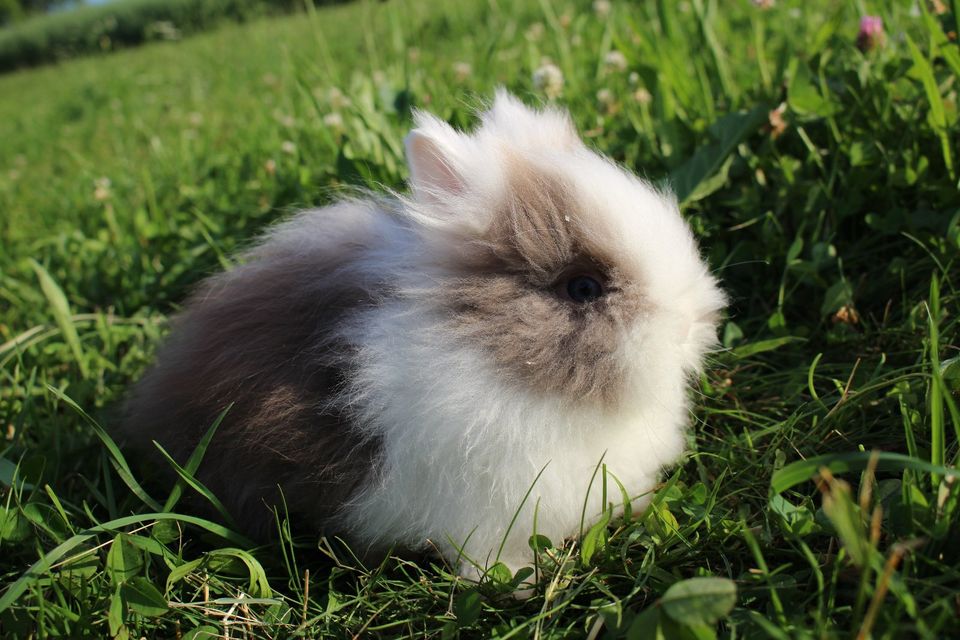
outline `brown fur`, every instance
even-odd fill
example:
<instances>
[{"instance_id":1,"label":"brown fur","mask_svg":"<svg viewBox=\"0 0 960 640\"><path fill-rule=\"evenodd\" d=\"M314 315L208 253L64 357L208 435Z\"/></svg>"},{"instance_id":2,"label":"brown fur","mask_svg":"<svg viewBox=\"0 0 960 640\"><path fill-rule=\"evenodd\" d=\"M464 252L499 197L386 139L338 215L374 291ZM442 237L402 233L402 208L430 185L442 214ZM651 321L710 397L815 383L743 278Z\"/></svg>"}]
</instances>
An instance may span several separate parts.
<instances>
[{"instance_id":1,"label":"brown fur","mask_svg":"<svg viewBox=\"0 0 960 640\"><path fill-rule=\"evenodd\" d=\"M475 262L469 272L448 285L445 296L455 313L454 328L492 355L502 372L541 391L556 393L571 401L595 400L608 403L616 400L624 386L624 367L616 355L626 323L643 310L644 300L636 283L628 281L614 266L612 258L595 246L579 226L587 219L576 201L558 180L515 162L508 198L497 214L482 246L486 249L487 263ZM605 282L607 294L595 302L579 305L564 298L560 289L565 277L579 273L593 274Z\"/></svg>"},{"instance_id":2,"label":"brown fur","mask_svg":"<svg viewBox=\"0 0 960 640\"><path fill-rule=\"evenodd\" d=\"M327 257L319 262L294 256L269 256L208 280L188 303L186 312L176 319L170 340L162 347L157 363L140 382L126 407L125 429L130 440L146 448L154 438L182 464L221 410L234 403L217 431L197 477L220 498L247 533L260 537L270 532L274 520L270 507L281 506L281 496L291 512L305 514L321 530L344 500L369 476L378 455L379 443L362 440L351 427L349 416L329 406L331 392L345 380L345 346L332 342L324 330L348 310L369 300L369 292L344 287L332 273L337 265Z\"/></svg>"}]
</instances>

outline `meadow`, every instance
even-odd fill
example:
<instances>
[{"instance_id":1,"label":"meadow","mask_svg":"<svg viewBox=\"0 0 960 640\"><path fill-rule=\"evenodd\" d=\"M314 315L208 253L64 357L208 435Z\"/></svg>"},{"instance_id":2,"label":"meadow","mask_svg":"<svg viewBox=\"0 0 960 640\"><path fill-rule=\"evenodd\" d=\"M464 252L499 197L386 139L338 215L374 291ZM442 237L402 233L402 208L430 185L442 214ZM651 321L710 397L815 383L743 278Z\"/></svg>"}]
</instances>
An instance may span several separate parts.
<instances>
[{"instance_id":1,"label":"meadow","mask_svg":"<svg viewBox=\"0 0 960 640\"><path fill-rule=\"evenodd\" d=\"M0 636L147 637L847 638L960 637L960 410L960 354L957 349L960 222L958 99L960 3L853 0L590 2L583 0L395 0L346 4L219 28L193 37L0 76ZM366 567L337 542L304 535L278 514L279 542L257 546L223 523L184 511L182 496L202 491L187 470L178 485L156 487L108 436L124 393L142 372L191 286L213 271L232 267L233 255L267 226L300 208L326 203L356 188L404 188L403 140L416 107L464 128L475 122L475 110L501 84L532 104L552 102L568 107L589 144L651 180L669 182L731 300L709 368L691 386L695 407L685 461L668 471L649 508L601 523L580 540L532 540L541 560L540 584L526 601L508 597L516 577L497 569L480 585L461 582L444 563L394 558ZM862 17L882 17L883 31L858 36Z\"/></svg>"},{"instance_id":2,"label":"meadow","mask_svg":"<svg viewBox=\"0 0 960 640\"><path fill-rule=\"evenodd\" d=\"M126 0L121 3L81 4L71 9L20 17L3 26L3 11L0 15L0 72L64 60L87 54L102 53L157 40L178 40L186 35L210 29L225 21L248 21L266 15L284 13L302 5L294 0ZM329 4L321 0L318 4Z\"/></svg>"}]
</instances>

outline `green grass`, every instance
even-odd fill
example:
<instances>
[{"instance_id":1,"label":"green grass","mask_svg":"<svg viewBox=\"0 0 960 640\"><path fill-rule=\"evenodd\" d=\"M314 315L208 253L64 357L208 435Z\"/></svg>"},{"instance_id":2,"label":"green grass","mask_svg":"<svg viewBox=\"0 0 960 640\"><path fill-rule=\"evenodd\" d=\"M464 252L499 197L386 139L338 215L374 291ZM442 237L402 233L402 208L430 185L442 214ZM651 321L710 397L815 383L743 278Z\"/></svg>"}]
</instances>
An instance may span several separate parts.
<instances>
[{"instance_id":1,"label":"green grass","mask_svg":"<svg viewBox=\"0 0 960 640\"><path fill-rule=\"evenodd\" d=\"M245 21L271 13L287 12L299 5L296 0L125 0L121 2L82 6L73 9L41 14L4 25L0 30L0 72L64 60L77 56L108 52L154 40L176 40L185 35L208 29L226 20Z\"/></svg>"},{"instance_id":2,"label":"green grass","mask_svg":"<svg viewBox=\"0 0 960 640\"><path fill-rule=\"evenodd\" d=\"M171 637L198 629L233 637L424 637L776 637L958 637L960 485L955 479L960 439L957 262L960 251L957 102L960 50L944 33L959 31L957 13L913 15L902 1L783 1L764 11L745 1L615 3L611 16L596 15L590 3L561 0L474 3L399 0L329 8L298 16L227 27L187 40L0 77L0 577L0 634L7 636ZM732 303L709 371L696 383L696 423L686 461L670 471L651 508L542 551L543 581L529 600L500 597L511 577L499 574L480 587L458 583L443 564L392 559L364 568L336 543L286 535L273 546L255 547L220 521L202 520L177 511L179 497L197 487L153 487L106 437L119 399L146 364L185 292L207 273L230 265L231 255L265 226L299 207L327 202L352 185L401 187L405 176L401 142L415 105L462 126L473 122L473 108L500 83L535 103L532 75L548 57L566 76L561 97L592 145L652 179L670 179ZM887 44L865 54L855 48L858 21L864 11L884 17ZM624 53L627 69L604 63L613 48ZM782 132L770 112L781 107Z\"/></svg>"}]
</instances>

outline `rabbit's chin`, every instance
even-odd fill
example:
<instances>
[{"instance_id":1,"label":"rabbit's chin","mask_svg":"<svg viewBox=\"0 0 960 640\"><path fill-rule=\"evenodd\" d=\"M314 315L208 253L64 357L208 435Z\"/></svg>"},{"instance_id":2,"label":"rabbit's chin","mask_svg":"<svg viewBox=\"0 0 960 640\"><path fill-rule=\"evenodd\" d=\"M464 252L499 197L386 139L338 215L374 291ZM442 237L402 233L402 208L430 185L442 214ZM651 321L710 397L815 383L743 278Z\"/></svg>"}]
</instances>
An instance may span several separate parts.
<instances>
[{"instance_id":1,"label":"rabbit's chin","mask_svg":"<svg viewBox=\"0 0 960 640\"><path fill-rule=\"evenodd\" d=\"M351 341L362 345L352 385L343 398L358 416L360 428L383 442L383 456L372 480L341 511L355 543L371 545L398 543L415 549L433 544L450 562L459 562L463 575L501 561L514 568L531 565L534 556L527 541L536 532L556 543L578 533L604 511L603 497L616 506L622 503L620 485L632 499L650 494L661 468L676 461L684 449L687 417L686 376L680 364L671 364L667 354L650 354L649 364L657 374L642 377L647 387L634 389L641 397L612 408L579 403L535 391L507 381L483 352L442 331L443 318L397 300L353 326L364 338Z\"/></svg>"}]
</instances>

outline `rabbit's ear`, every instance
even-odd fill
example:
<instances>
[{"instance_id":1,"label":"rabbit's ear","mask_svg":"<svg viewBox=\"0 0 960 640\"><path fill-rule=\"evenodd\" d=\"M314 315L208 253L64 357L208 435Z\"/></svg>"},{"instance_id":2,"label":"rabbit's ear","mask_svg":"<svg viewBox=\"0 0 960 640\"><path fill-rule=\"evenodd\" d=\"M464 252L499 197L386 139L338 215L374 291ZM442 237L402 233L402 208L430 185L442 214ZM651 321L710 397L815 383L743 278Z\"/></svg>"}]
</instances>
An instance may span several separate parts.
<instances>
[{"instance_id":1,"label":"rabbit's ear","mask_svg":"<svg viewBox=\"0 0 960 640\"><path fill-rule=\"evenodd\" d=\"M452 196L461 195L465 189L465 169L464 164L469 138L453 129L449 124L422 112L415 115L416 128L408 134L405 140L407 159L411 174L410 185L415 197L419 200L427 202L441 202Z\"/></svg>"},{"instance_id":2,"label":"rabbit's ear","mask_svg":"<svg viewBox=\"0 0 960 640\"><path fill-rule=\"evenodd\" d=\"M534 149L555 149L563 151L571 151L580 148L582 144L568 113L563 110L548 106L540 109L531 108L502 88L498 88L492 106L482 114L483 128L516 147Z\"/></svg>"}]
</instances>

